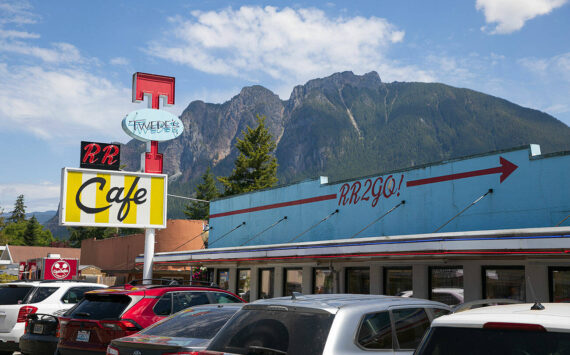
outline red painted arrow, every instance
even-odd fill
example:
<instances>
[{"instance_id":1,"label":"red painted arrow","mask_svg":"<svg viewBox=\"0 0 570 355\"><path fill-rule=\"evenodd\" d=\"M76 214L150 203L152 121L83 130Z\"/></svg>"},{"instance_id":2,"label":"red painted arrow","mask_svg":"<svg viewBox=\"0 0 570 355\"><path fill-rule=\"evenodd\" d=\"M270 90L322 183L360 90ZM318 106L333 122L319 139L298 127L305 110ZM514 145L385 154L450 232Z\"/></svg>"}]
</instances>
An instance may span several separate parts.
<instances>
[{"instance_id":1,"label":"red painted arrow","mask_svg":"<svg viewBox=\"0 0 570 355\"><path fill-rule=\"evenodd\" d=\"M409 181L406 184L407 187L417 186L422 185L447 181L460 179L473 177L485 175L496 174L500 173L500 184L513 172L519 167L500 156L500 162L501 166L485 169L461 173L453 174L442 176L436 177L417 180Z\"/></svg>"}]
</instances>

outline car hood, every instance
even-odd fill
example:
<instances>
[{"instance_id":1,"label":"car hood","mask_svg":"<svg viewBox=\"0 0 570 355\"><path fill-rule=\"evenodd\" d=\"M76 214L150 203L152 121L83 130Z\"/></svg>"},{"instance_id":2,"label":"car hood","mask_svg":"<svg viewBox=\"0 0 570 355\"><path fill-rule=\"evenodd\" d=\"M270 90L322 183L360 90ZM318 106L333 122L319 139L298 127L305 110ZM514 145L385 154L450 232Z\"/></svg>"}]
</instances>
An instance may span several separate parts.
<instances>
[{"instance_id":1,"label":"car hood","mask_svg":"<svg viewBox=\"0 0 570 355\"><path fill-rule=\"evenodd\" d=\"M210 339L202 339L192 338L176 337L160 336L140 334L133 335L113 340L113 343L119 346L144 348L149 347L172 347L191 348L194 350L204 349L210 343Z\"/></svg>"}]
</instances>

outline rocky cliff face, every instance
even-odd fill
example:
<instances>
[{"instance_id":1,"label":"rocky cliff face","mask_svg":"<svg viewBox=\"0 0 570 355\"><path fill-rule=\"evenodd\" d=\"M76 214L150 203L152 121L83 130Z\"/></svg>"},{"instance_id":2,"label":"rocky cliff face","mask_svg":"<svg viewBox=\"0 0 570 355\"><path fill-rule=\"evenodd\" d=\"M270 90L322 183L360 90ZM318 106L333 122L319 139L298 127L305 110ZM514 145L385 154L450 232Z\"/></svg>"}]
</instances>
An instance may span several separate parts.
<instances>
[{"instance_id":1,"label":"rocky cliff face","mask_svg":"<svg viewBox=\"0 0 570 355\"><path fill-rule=\"evenodd\" d=\"M359 76L347 71L320 79L315 79L294 88L289 99L284 101L267 89L260 86L244 87L239 94L222 104L210 104L199 101L191 102L180 117L185 126L184 135L174 140L160 144L159 150L165 154L165 170L171 180L170 191L187 194L193 194L193 187L208 166L212 166L213 173L218 176L230 174L237 153L233 145L247 126L254 126L256 114L265 115L268 128L277 143L278 173L280 184L325 174L335 180L371 174L445 159L535 143L541 144L543 152L562 150L570 150L570 128L548 114L518 106L507 101L467 89L460 89L436 83L383 83L375 71ZM126 164L125 170L138 170L144 144L133 140L122 148L122 164ZM184 203L169 209L173 216L181 216L180 207Z\"/></svg>"}]
</instances>

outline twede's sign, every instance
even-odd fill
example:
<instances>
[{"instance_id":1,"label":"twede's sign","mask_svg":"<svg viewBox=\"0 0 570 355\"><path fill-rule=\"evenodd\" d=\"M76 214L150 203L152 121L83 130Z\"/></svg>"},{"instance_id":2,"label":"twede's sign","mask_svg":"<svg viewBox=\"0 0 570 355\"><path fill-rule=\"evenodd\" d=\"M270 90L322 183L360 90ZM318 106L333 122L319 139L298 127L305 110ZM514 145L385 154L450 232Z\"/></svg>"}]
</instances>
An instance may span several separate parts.
<instances>
[{"instance_id":1,"label":"twede's sign","mask_svg":"<svg viewBox=\"0 0 570 355\"><path fill-rule=\"evenodd\" d=\"M167 175L85 169L64 168L62 172L60 224L68 226L86 226L132 228L166 228L166 217Z\"/></svg>"}]
</instances>

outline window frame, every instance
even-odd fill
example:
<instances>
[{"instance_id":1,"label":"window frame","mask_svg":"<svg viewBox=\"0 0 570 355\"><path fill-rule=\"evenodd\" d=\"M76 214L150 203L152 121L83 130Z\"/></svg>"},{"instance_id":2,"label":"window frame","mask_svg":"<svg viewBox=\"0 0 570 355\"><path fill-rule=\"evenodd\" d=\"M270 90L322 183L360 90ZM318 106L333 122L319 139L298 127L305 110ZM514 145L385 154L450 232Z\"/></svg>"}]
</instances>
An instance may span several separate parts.
<instances>
[{"instance_id":1,"label":"window frame","mask_svg":"<svg viewBox=\"0 0 570 355\"><path fill-rule=\"evenodd\" d=\"M270 279L270 283L269 287L272 293L271 297L267 297L267 298L271 298L275 297L275 268L259 268L258 271L258 282L257 299L262 299L261 295L262 291L262 272L265 271L270 271L271 274Z\"/></svg>"},{"instance_id":2,"label":"window frame","mask_svg":"<svg viewBox=\"0 0 570 355\"><path fill-rule=\"evenodd\" d=\"M393 266L395 267L389 266L391 267L383 267L383 295L388 295L387 291L388 279L387 277L388 271L393 270L403 270L410 271L411 273L412 279L411 277L412 283L412 287L411 291L413 292L413 267L411 266ZM390 296L396 296L394 295L389 295Z\"/></svg>"},{"instance_id":3,"label":"window frame","mask_svg":"<svg viewBox=\"0 0 570 355\"><path fill-rule=\"evenodd\" d=\"M348 294L349 292L349 281L348 283L349 275L349 271L352 270L358 270L362 271L364 270L368 271L368 293L365 294L370 294L370 292L371 284L370 286L371 280L370 276L371 274L371 270L370 266L361 266L363 267L357 266L359 267L345 267L344 272L344 279L345 283L344 288L346 293Z\"/></svg>"},{"instance_id":4,"label":"window frame","mask_svg":"<svg viewBox=\"0 0 570 355\"><path fill-rule=\"evenodd\" d=\"M481 290L482 294L481 295L481 299L486 299L487 289L487 281L486 283L487 278L486 271L489 269L517 270L523 270L523 280L526 289L526 274L525 265L481 265L481 281L482 285ZM525 299L527 298L526 291L525 289ZM525 302L525 300L521 301Z\"/></svg>"},{"instance_id":5,"label":"window frame","mask_svg":"<svg viewBox=\"0 0 570 355\"><path fill-rule=\"evenodd\" d=\"M463 265L449 265L442 266L444 265L439 265L437 266L429 266L428 269L428 300L433 300L432 294L433 294L432 290L433 290L432 279L433 273L432 275L432 270L437 269L460 269L464 271L464 269ZM465 290L465 280L463 277L463 290ZM461 302L457 303L460 304ZM441 301L436 301L439 302Z\"/></svg>"},{"instance_id":6,"label":"window frame","mask_svg":"<svg viewBox=\"0 0 570 355\"><path fill-rule=\"evenodd\" d=\"M554 301L554 285L553 280L554 282L553 272L556 271L569 271L570 273L570 266L549 266L547 271L548 273L548 286L549 302L553 303Z\"/></svg>"},{"instance_id":7,"label":"window frame","mask_svg":"<svg viewBox=\"0 0 570 355\"><path fill-rule=\"evenodd\" d=\"M292 271L301 271L301 290L302 292L303 278L303 268L299 267L291 267L287 268L283 268L283 296L286 297L291 295L289 294L287 294L287 271L291 270ZM292 291L295 292L297 291Z\"/></svg>"}]
</instances>

